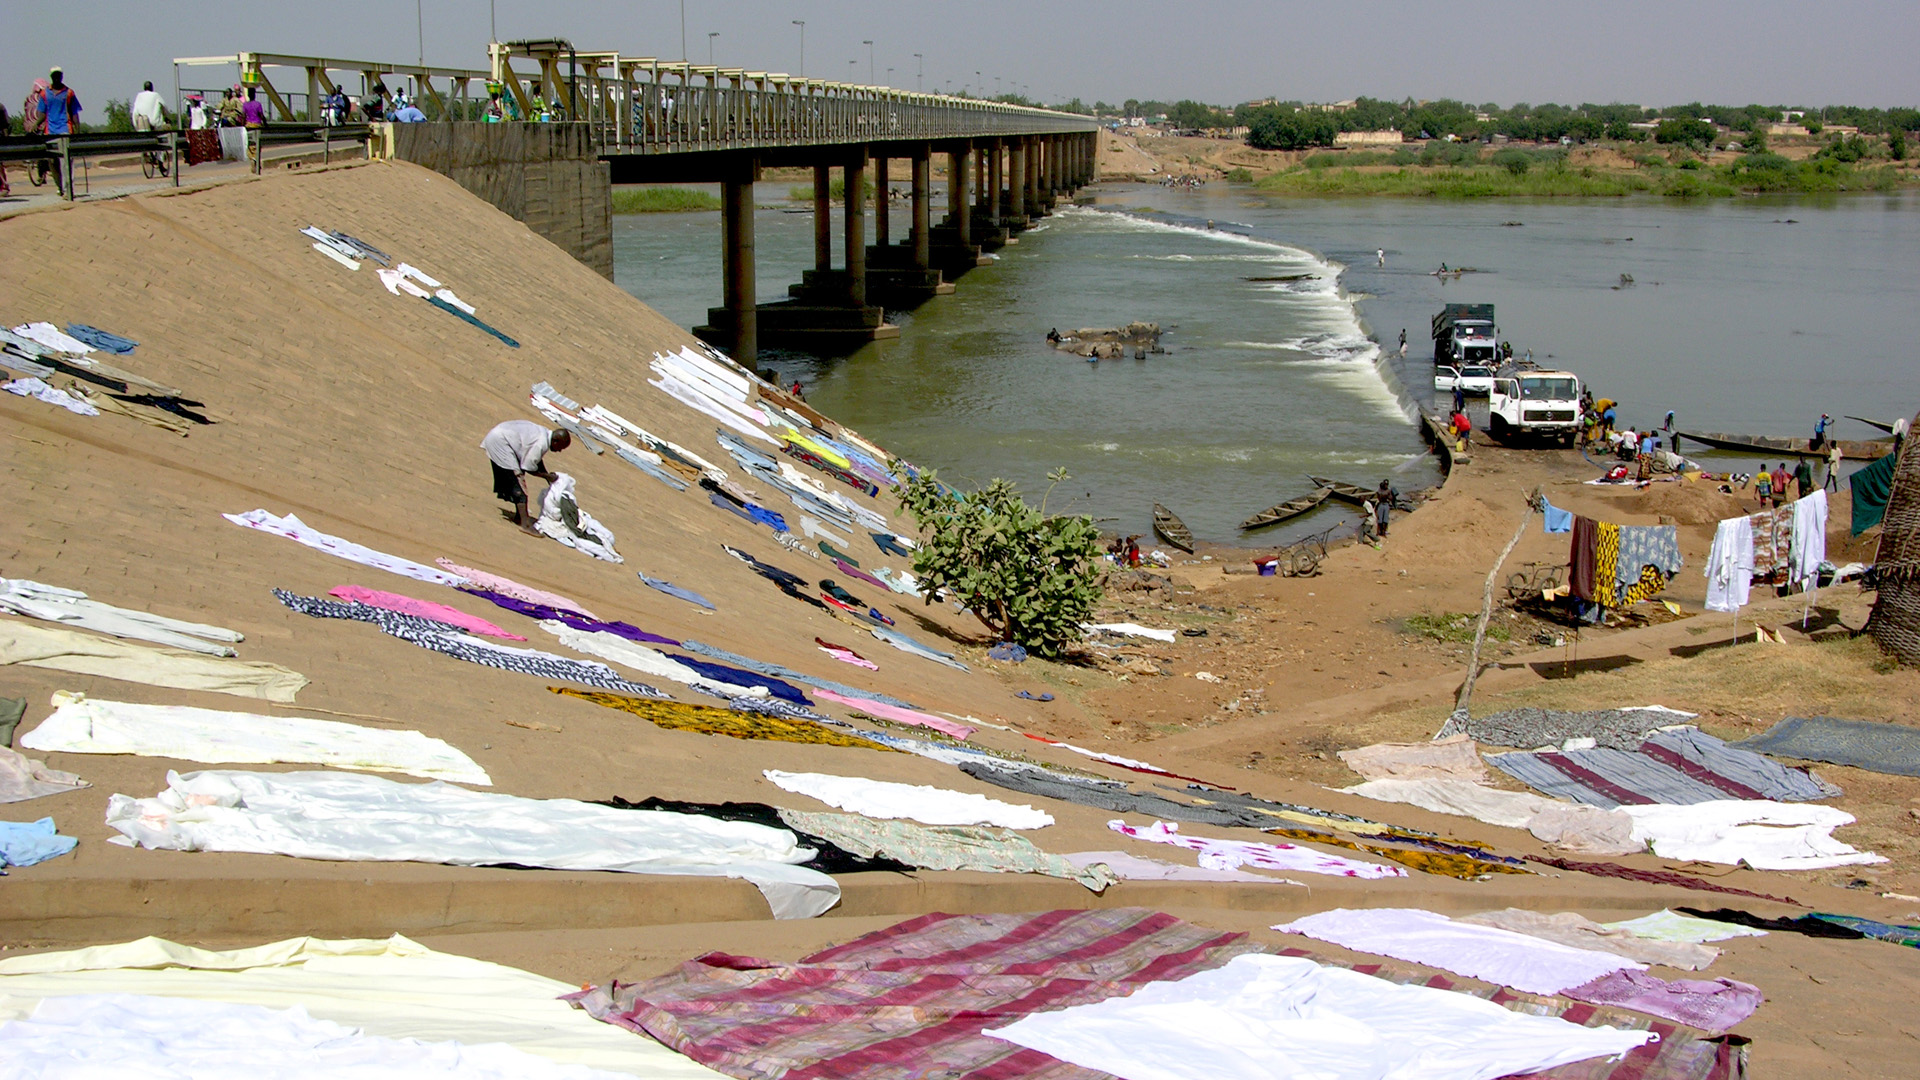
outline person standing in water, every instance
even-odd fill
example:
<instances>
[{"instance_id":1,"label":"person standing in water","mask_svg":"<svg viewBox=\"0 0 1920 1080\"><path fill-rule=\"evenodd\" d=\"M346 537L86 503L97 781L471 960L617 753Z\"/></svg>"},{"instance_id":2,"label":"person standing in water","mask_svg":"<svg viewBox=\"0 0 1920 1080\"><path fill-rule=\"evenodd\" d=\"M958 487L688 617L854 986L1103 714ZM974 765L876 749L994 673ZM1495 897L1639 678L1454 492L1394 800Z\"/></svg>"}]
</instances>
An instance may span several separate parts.
<instances>
[{"instance_id":1,"label":"person standing in water","mask_svg":"<svg viewBox=\"0 0 1920 1080\"><path fill-rule=\"evenodd\" d=\"M1406 328L1402 328L1399 335L1399 353L1401 358L1405 358L1408 345Z\"/></svg>"},{"instance_id":2,"label":"person standing in water","mask_svg":"<svg viewBox=\"0 0 1920 1080\"><path fill-rule=\"evenodd\" d=\"M1376 250L1377 264L1380 267L1384 268L1384 249L1382 248Z\"/></svg>"}]
</instances>

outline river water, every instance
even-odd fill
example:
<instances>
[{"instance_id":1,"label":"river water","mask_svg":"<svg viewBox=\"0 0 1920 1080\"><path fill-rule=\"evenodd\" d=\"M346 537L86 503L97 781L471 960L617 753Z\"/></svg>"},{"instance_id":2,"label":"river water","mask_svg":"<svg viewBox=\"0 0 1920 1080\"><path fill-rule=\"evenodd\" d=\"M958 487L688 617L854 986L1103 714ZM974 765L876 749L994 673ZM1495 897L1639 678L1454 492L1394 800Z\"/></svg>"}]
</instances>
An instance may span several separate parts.
<instances>
[{"instance_id":1,"label":"river water","mask_svg":"<svg viewBox=\"0 0 1920 1080\"><path fill-rule=\"evenodd\" d=\"M1148 185L1102 185L1085 192L1092 205L1062 210L960 282L958 292L897 316L903 335L836 359L772 353L761 364L806 384L809 401L886 446L963 483L1007 476L1036 498L1054 467L1070 471L1049 504L1095 515L1108 530L1147 534L1151 503L1166 503L1204 540L1273 544L1346 520L1336 506L1249 538L1235 528L1246 515L1309 489L1310 474L1412 490L1438 479L1411 419L1432 401L1429 319L1444 301L1495 302L1503 336L1620 401L1623 423L1653 425L1672 409L1680 429L1805 436L1821 412L1891 420L1920 406L1920 383L1909 355L1920 335L1920 198L1911 194L1709 201L1281 199L1218 183L1191 193ZM621 216L614 222L616 280L681 325L700 323L721 289L718 214ZM812 261L812 216L775 205L760 211L755 227L761 299L776 300ZM1160 323L1166 355L1089 363L1046 346L1046 331L1135 321ZM1874 429L1842 419L1840 437L1871 438ZM1441 263L1479 270L1455 279L1430 275ZM1750 469L1755 460L1714 454L1718 467ZM1402 326L1410 339L1406 360L1395 355Z\"/></svg>"}]
</instances>

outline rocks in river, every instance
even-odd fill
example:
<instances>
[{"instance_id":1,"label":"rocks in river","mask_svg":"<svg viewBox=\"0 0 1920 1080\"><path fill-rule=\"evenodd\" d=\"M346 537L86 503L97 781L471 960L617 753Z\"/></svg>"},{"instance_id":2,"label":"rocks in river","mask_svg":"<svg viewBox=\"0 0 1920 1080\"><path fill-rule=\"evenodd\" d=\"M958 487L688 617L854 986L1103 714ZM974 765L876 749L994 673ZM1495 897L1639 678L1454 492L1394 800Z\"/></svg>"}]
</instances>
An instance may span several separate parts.
<instances>
[{"instance_id":1,"label":"rocks in river","mask_svg":"<svg viewBox=\"0 0 1920 1080\"><path fill-rule=\"evenodd\" d=\"M1136 321L1117 328L1081 328L1061 336L1057 331L1049 333L1048 340L1056 349L1087 358L1121 358L1131 352L1137 357L1165 352L1158 343L1162 331L1157 323Z\"/></svg>"}]
</instances>

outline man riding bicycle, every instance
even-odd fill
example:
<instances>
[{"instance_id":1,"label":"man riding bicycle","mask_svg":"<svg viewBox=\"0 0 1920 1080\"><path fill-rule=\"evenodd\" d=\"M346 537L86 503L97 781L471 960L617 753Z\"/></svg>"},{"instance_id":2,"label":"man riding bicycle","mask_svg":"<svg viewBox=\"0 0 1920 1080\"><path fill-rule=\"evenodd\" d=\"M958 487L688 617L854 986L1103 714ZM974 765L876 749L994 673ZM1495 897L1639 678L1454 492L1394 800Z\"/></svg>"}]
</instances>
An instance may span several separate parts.
<instances>
[{"instance_id":1,"label":"man riding bicycle","mask_svg":"<svg viewBox=\"0 0 1920 1080\"><path fill-rule=\"evenodd\" d=\"M168 119L160 95L154 91L152 81L145 81L141 92L134 97L130 109L132 125L137 132L165 131L169 129ZM166 176L168 172L167 156L156 150L150 150L143 153L143 170L150 179L156 175Z\"/></svg>"}]
</instances>

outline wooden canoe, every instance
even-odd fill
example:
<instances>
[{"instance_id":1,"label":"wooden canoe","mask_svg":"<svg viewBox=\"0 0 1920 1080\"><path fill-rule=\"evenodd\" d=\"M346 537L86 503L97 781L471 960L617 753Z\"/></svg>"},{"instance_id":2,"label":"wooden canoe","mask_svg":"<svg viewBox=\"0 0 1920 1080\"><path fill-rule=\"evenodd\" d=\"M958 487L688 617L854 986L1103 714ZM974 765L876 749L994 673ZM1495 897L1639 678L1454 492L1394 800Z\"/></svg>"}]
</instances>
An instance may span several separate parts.
<instances>
[{"instance_id":1,"label":"wooden canoe","mask_svg":"<svg viewBox=\"0 0 1920 1080\"><path fill-rule=\"evenodd\" d=\"M1851 415L1847 415L1845 418L1858 421L1890 434L1894 431L1894 424Z\"/></svg>"},{"instance_id":2,"label":"wooden canoe","mask_svg":"<svg viewBox=\"0 0 1920 1080\"><path fill-rule=\"evenodd\" d=\"M1193 537L1190 530L1180 518L1161 504L1155 503L1153 507L1153 530L1167 543L1187 553L1193 553Z\"/></svg>"},{"instance_id":3,"label":"wooden canoe","mask_svg":"<svg viewBox=\"0 0 1920 1080\"><path fill-rule=\"evenodd\" d=\"M1317 507L1331 495L1331 488L1323 486L1310 493L1278 504L1248 518L1239 527L1244 530L1257 529L1280 523L1305 513Z\"/></svg>"},{"instance_id":4,"label":"wooden canoe","mask_svg":"<svg viewBox=\"0 0 1920 1080\"><path fill-rule=\"evenodd\" d=\"M1309 476L1310 480L1319 487L1328 489L1329 495L1333 498L1359 506L1375 495L1375 489L1320 477Z\"/></svg>"},{"instance_id":5,"label":"wooden canoe","mask_svg":"<svg viewBox=\"0 0 1920 1080\"><path fill-rule=\"evenodd\" d=\"M1766 456L1827 457L1833 442L1837 442L1846 458L1858 461L1872 461L1892 451L1892 439L1860 440L1830 440L1829 444L1816 450L1809 447L1810 440L1779 437L1754 436L1718 433L1677 432L1673 433L1674 450L1678 451L1682 440L1692 441L1713 449Z\"/></svg>"}]
</instances>

